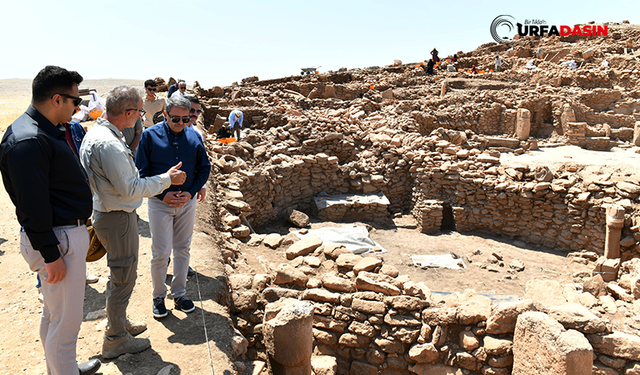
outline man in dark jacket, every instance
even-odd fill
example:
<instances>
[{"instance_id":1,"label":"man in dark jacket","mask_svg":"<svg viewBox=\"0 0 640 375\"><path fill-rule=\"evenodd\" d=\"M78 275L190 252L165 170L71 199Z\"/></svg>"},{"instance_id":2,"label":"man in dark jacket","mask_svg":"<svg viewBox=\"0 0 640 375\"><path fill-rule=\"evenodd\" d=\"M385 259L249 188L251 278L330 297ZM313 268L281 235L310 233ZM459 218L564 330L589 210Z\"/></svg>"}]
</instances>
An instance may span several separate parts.
<instances>
[{"instance_id":1,"label":"man in dark jacket","mask_svg":"<svg viewBox=\"0 0 640 375\"><path fill-rule=\"evenodd\" d=\"M69 121L81 101L78 95L78 85L84 80L77 72L54 66L47 66L38 73L33 82L31 107L7 129L0 146L0 169L6 190L15 206L17 218L21 226L21 253L33 272L37 272L43 282L41 288L44 300L40 331L40 336L44 349L48 374L95 374L101 363L96 359L78 365L76 361L76 344L83 316L83 306L86 269L86 256L89 244L89 236L84 222L91 214L92 198L87 176L67 141L63 124Z\"/></svg>"}]
</instances>

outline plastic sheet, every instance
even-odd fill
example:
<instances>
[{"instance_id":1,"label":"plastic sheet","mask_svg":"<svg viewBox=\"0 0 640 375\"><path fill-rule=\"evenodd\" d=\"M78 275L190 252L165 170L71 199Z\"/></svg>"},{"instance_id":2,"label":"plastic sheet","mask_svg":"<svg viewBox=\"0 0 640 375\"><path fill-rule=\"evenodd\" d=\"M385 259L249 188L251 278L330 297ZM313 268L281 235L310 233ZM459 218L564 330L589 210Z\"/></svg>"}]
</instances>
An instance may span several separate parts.
<instances>
[{"instance_id":1,"label":"plastic sheet","mask_svg":"<svg viewBox=\"0 0 640 375\"><path fill-rule=\"evenodd\" d=\"M412 255L411 259L414 265L418 267L439 267L453 269L462 269L467 268L462 259L456 259L451 256L451 254L443 254L441 255Z\"/></svg>"},{"instance_id":2,"label":"plastic sheet","mask_svg":"<svg viewBox=\"0 0 640 375\"><path fill-rule=\"evenodd\" d=\"M366 204L377 203L383 205L389 205L390 203L387 197L381 192L377 194L351 194L333 195L329 195L324 192L313 198L318 209L323 209L333 205L351 205L355 203L362 204Z\"/></svg>"},{"instance_id":3,"label":"plastic sheet","mask_svg":"<svg viewBox=\"0 0 640 375\"><path fill-rule=\"evenodd\" d=\"M294 232L300 239L310 235L314 235L322 239L324 245L335 243L344 245L349 250L356 254L363 254L371 252L374 252L374 247L378 247L382 250L377 253L386 253L387 251L379 244L370 238L369 233L366 227L353 224L349 224L338 227L326 227L309 230L307 234L302 234L298 232Z\"/></svg>"}]
</instances>

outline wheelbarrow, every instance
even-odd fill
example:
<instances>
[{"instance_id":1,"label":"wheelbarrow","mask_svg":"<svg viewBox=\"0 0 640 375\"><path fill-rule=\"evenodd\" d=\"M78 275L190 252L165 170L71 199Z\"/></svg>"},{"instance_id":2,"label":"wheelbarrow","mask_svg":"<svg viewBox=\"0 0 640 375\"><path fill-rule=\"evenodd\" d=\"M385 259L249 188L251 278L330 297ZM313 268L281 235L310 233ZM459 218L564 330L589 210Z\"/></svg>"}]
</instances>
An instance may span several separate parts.
<instances>
[{"instance_id":1,"label":"wheelbarrow","mask_svg":"<svg viewBox=\"0 0 640 375\"><path fill-rule=\"evenodd\" d=\"M301 75L310 74L318 74L318 70L317 69L321 67L319 66L317 67L315 67L301 68Z\"/></svg>"}]
</instances>

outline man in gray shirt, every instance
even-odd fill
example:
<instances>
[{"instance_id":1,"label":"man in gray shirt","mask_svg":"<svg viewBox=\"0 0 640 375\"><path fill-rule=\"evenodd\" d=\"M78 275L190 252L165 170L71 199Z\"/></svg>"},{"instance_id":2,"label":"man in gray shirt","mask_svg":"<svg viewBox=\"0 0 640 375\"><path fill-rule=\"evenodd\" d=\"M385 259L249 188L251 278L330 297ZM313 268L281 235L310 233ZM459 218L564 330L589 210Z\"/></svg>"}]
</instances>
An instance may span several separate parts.
<instances>
[{"instance_id":1,"label":"man in gray shirt","mask_svg":"<svg viewBox=\"0 0 640 375\"><path fill-rule=\"evenodd\" d=\"M128 127L132 127L143 112L143 101L137 89L129 86L120 86L113 89L109 94L106 101L106 114L104 118L99 118L95 126L91 128L85 137L80 150L81 163L87 173L93 195L93 211L92 220L95 231L107 251L107 261L110 271L106 294L106 310L108 322L102 349L102 356L106 359L114 358L126 353L138 353L150 347L150 341L145 338L135 338L130 334L131 326L127 323L126 311L137 275L138 251L139 242L136 210L142 203L142 198L155 196L173 184L182 185L186 178L186 174L179 170L181 162L162 174L141 178L135 166L132 153L125 143L122 131ZM145 329L137 329L138 334Z\"/></svg>"}]
</instances>

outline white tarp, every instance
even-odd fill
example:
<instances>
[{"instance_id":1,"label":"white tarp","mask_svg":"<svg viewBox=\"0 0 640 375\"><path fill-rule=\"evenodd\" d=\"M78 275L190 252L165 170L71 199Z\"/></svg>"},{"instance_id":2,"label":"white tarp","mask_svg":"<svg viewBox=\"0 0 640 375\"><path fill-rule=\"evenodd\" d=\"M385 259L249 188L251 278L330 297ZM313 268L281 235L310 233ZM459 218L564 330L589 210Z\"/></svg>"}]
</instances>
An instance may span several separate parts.
<instances>
[{"instance_id":1,"label":"white tarp","mask_svg":"<svg viewBox=\"0 0 640 375\"><path fill-rule=\"evenodd\" d=\"M382 249L381 253L386 253L387 251L379 244L371 239L368 231L366 227L352 224L348 224L338 227L326 227L315 229L310 229L307 234L302 234L298 232L294 232L299 238L303 238L309 235L314 235L322 239L324 245L335 243L342 244L349 250L356 254L362 254L372 252L374 251L374 247L377 246Z\"/></svg>"},{"instance_id":2,"label":"white tarp","mask_svg":"<svg viewBox=\"0 0 640 375\"><path fill-rule=\"evenodd\" d=\"M412 255L411 258L415 266L422 267L440 267L452 269L462 269L467 268L462 260L453 258L451 254L444 254L442 255Z\"/></svg>"},{"instance_id":3,"label":"white tarp","mask_svg":"<svg viewBox=\"0 0 640 375\"><path fill-rule=\"evenodd\" d=\"M96 91L91 91L88 106L82 105L79 106L79 111L71 118L80 122L85 121L91 118L89 113L95 110L100 111L104 111L106 107L106 99L99 96Z\"/></svg>"},{"instance_id":4,"label":"white tarp","mask_svg":"<svg viewBox=\"0 0 640 375\"><path fill-rule=\"evenodd\" d=\"M352 194L330 195L323 192L313 198L318 209L323 209L333 205L353 205L354 203L365 204L377 203L384 205L389 205L390 203L387 197L381 192L377 194Z\"/></svg>"}]
</instances>

